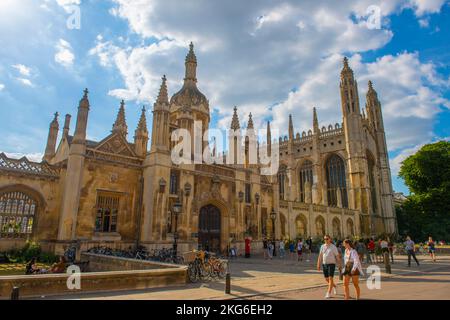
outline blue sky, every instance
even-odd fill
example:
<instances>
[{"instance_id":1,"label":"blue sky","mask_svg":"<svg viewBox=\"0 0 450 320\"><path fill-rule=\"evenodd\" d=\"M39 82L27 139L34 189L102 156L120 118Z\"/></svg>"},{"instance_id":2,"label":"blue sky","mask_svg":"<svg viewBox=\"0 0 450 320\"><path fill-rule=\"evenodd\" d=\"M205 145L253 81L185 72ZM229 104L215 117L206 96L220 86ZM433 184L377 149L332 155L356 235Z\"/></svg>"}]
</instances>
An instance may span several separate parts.
<instances>
[{"instance_id":1,"label":"blue sky","mask_svg":"<svg viewBox=\"0 0 450 320\"><path fill-rule=\"evenodd\" d=\"M312 125L312 108L317 107L321 126L341 121L338 86L342 57L347 56L359 82L361 108L364 104L367 79L372 80L382 102L395 191L409 192L396 174L402 160L426 143L450 137L450 4L445 0L339 1L247 1L240 3L201 0L185 2L176 1L82 0L1 0L0 32L0 151L19 156L24 154L35 160L41 157L45 147L49 124L55 111L60 112L60 128L66 113L74 115L84 87L89 87L91 106L88 131L89 139L102 139L110 132L121 98L126 100L126 111L130 140L136 126L142 105L151 106L157 93L162 75L167 74L170 94L176 93L181 84L184 71L184 59L189 41L194 41L199 65L199 87L210 100L214 126L228 126L234 104L238 106L242 123L252 111L256 126L271 118L284 136L289 112L293 114L295 131L307 131ZM381 10L381 29L370 29L365 26L369 5L377 5ZM73 5L80 9L81 29L67 29L67 21L73 12ZM71 132L75 125L73 116ZM147 117L151 128L150 113Z\"/></svg>"}]
</instances>

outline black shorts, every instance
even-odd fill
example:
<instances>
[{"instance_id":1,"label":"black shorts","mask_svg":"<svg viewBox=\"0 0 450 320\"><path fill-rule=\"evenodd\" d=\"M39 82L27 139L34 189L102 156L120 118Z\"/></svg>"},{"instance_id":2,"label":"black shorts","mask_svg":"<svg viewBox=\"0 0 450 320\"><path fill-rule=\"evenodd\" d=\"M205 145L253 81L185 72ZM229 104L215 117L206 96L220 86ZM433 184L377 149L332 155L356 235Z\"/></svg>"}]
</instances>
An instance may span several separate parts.
<instances>
[{"instance_id":1,"label":"black shorts","mask_svg":"<svg viewBox=\"0 0 450 320\"><path fill-rule=\"evenodd\" d=\"M334 274L336 265L334 264L324 264L322 265L323 273L325 278L334 277Z\"/></svg>"}]
</instances>

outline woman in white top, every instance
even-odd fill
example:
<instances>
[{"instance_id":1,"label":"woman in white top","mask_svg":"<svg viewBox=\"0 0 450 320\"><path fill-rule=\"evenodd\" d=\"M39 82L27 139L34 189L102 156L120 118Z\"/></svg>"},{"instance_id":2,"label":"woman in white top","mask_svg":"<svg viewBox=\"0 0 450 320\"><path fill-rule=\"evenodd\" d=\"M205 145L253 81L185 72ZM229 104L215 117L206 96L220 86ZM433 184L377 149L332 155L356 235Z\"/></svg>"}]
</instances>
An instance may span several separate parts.
<instances>
[{"instance_id":1,"label":"woman in white top","mask_svg":"<svg viewBox=\"0 0 450 320\"><path fill-rule=\"evenodd\" d=\"M359 279L359 275L364 274L362 268L361 262L359 256L357 252L353 247L351 240L347 239L344 242L345 251L344 260L344 267L343 271L344 279L344 296L346 301L350 298L349 289L350 278L351 279L356 291L356 299L359 300L360 296Z\"/></svg>"}]
</instances>

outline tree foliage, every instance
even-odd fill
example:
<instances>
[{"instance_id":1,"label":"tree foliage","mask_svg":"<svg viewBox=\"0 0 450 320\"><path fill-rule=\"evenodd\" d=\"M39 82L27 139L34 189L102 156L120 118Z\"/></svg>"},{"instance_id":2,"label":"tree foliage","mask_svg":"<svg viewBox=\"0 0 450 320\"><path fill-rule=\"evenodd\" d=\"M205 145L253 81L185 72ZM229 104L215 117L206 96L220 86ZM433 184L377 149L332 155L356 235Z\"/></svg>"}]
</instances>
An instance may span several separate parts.
<instances>
[{"instance_id":1,"label":"tree foliage","mask_svg":"<svg viewBox=\"0 0 450 320\"><path fill-rule=\"evenodd\" d=\"M416 154L412 155L403 161L399 175L404 179L406 184L412 193L408 199L401 207L397 208L397 215L399 230L400 234L405 235L407 233L418 241L424 241L430 234L436 240L450 240L450 142L446 141L441 141L436 143L426 145L421 148Z\"/></svg>"}]
</instances>

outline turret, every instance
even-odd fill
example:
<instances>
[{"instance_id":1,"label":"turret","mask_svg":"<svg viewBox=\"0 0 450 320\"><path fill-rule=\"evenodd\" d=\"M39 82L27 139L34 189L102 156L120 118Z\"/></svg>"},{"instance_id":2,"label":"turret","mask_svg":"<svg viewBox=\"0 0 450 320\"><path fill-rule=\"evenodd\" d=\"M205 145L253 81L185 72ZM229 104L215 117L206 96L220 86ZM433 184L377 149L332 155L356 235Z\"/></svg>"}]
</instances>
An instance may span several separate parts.
<instances>
[{"instance_id":1,"label":"turret","mask_svg":"<svg viewBox=\"0 0 450 320\"><path fill-rule=\"evenodd\" d=\"M55 155L55 151L58 133L59 129L58 117L58 113L57 111L54 115L54 119L53 120L50 124L48 137L44 157L43 159L48 162Z\"/></svg>"},{"instance_id":2,"label":"turret","mask_svg":"<svg viewBox=\"0 0 450 320\"><path fill-rule=\"evenodd\" d=\"M135 147L135 151L137 155L142 157L146 155L148 143L148 133L146 121L146 112L145 105L142 109L142 110L139 122L136 130L135 131L134 141Z\"/></svg>"},{"instance_id":3,"label":"turret","mask_svg":"<svg viewBox=\"0 0 450 320\"><path fill-rule=\"evenodd\" d=\"M125 104L124 100L122 100L120 106L116 119L115 123L113 125L112 132L114 133L118 133L122 135L126 138L128 132L128 128L126 123L125 112Z\"/></svg>"},{"instance_id":4,"label":"turret","mask_svg":"<svg viewBox=\"0 0 450 320\"><path fill-rule=\"evenodd\" d=\"M161 151L168 152L170 147L169 112L169 103L167 85L167 80L165 74L162 78L162 82L160 88L157 100L154 104L153 113L152 138L151 143L151 152Z\"/></svg>"},{"instance_id":5,"label":"turret","mask_svg":"<svg viewBox=\"0 0 450 320\"><path fill-rule=\"evenodd\" d=\"M70 114L66 114L65 117L65 119L63 131L63 139L66 139L68 137L70 128L71 115Z\"/></svg>"},{"instance_id":6,"label":"turret","mask_svg":"<svg viewBox=\"0 0 450 320\"><path fill-rule=\"evenodd\" d=\"M90 105L89 106L88 93L88 89L85 89L83 98L80 101L78 109L76 127L74 135L73 144L85 144L87 127L88 116Z\"/></svg>"},{"instance_id":7,"label":"turret","mask_svg":"<svg viewBox=\"0 0 450 320\"><path fill-rule=\"evenodd\" d=\"M83 97L80 101L78 109L76 127L73 140L70 146L63 192L62 202L59 222L58 235L58 240L74 240L77 236L76 226L80 200L80 196L83 180L83 173L86 150L86 136L88 116L90 106L88 98L88 89L85 89Z\"/></svg>"},{"instance_id":8,"label":"turret","mask_svg":"<svg viewBox=\"0 0 450 320\"><path fill-rule=\"evenodd\" d=\"M292 116L290 113L289 118L289 126L288 130L289 134L289 139L291 142L294 138L294 130L293 125Z\"/></svg>"}]
</instances>

